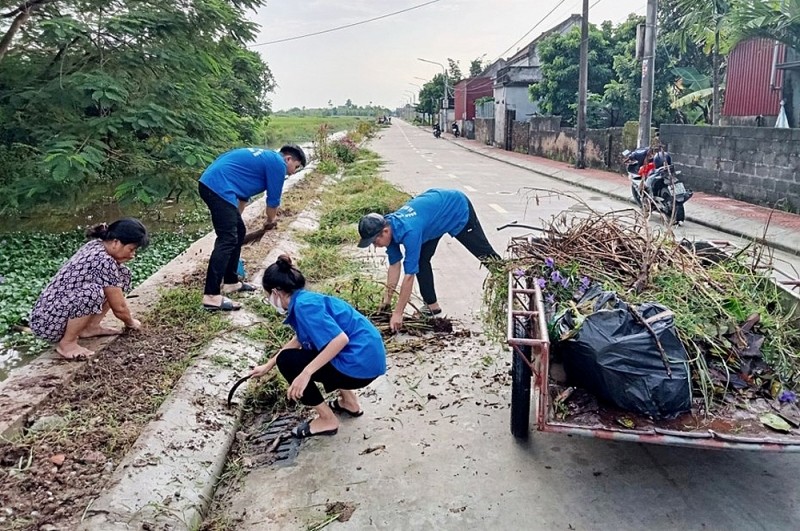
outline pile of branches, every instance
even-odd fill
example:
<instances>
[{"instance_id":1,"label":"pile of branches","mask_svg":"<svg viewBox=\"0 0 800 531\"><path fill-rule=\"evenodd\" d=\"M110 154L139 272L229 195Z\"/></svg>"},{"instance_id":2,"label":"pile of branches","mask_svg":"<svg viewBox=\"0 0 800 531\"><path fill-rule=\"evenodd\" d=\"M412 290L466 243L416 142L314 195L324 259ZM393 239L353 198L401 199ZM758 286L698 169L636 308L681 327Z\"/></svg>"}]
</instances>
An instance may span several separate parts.
<instances>
[{"instance_id":1,"label":"pile of branches","mask_svg":"<svg viewBox=\"0 0 800 531\"><path fill-rule=\"evenodd\" d=\"M511 259L494 284L498 301L507 295L497 289L508 272L528 275L532 282L539 282L552 308L579 298L591 283L600 283L605 290L615 291L628 303L657 302L673 310L678 334L691 359L694 385L704 398L707 412L732 392L748 397L763 396L777 398L781 393L794 390L800 381L800 321L782 301L780 289L763 272L765 254L762 249L746 249L730 256L714 246L701 242L678 241L671 231L655 232L643 217L634 211L578 216L562 214L555 218L534 237L513 239L510 247Z\"/></svg>"}]
</instances>

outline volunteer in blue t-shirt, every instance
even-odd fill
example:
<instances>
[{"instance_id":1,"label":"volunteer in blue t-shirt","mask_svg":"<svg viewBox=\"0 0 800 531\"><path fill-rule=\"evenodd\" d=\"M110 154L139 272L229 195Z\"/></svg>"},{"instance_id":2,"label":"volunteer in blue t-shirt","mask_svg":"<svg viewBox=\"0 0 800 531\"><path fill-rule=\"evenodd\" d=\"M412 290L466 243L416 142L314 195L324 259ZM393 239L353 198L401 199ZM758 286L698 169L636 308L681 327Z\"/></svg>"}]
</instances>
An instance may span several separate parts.
<instances>
[{"instance_id":1,"label":"volunteer in blue t-shirt","mask_svg":"<svg viewBox=\"0 0 800 531\"><path fill-rule=\"evenodd\" d=\"M392 330L398 331L402 324L404 311L412 294L415 278L419 278L420 294L427 307L424 311L430 315L442 313L435 291L431 261L440 238L446 233L455 238L485 265L492 259L500 259L486 237L471 203L465 194L457 190L429 189L411 200L397 211L386 216L376 213L368 214L361 218L358 229L361 239L358 246L363 248L373 244L377 247L386 247L390 265L388 270L387 289L383 303L384 307L390 307L392 296L400 278L400 260L405 274L400 290L397 306L391 316L390 325ZM405 259L400 248L400 244L405 249Z\"/></svg>"},{"instance_id":2,"label":"volunteer in blue t-shirt","mask_svg":"<svg viewBox=\"0 0 800 531\"><path fill-rule=\"evenodd\" d=\"M246 234L246 229L241 214L251 197L266 191L267 215L265 229L275 229L277 211L286 177L293 174L306 164L306 155L298 145L284 145L278 152L257 148L238 148L220 155L204 172L199 181L199 194L210 210L212 222L217 237L209 261L203 297L203 308L212 311L226 311L237 310L241 307L221 294L238 291L254 291L255 287L241 282L237 273L242 245Z\"/></svg>"},{"instance_id":3,"label":"volunteer in blue t-shirt","mask_svg":"<svg viewBox=\"0 0 800 531\"><path fill-rule=\"evenodd\" d=\"M250 376L257 377L265 375L277 365L279 371L290 384L286 396L314 408L318 414L317 418L302 423L291 432L295 437L304 438L319 435L335 435L340 425L335 413L358 417L364 414L353 390L365 387L386 371L386 353L381 334L369 320L341 299L305 290L305 279L300 271L292 265L290 257L282 255L267 268L263 277L263 289L269 293L268 301L280 314L286 314L285 323L295 331L295 336L274 356L267 363L253 369ZM338 390L339 397L326 403L316 383L321 383L327 392Z\"/></svg>"}]
</instances>

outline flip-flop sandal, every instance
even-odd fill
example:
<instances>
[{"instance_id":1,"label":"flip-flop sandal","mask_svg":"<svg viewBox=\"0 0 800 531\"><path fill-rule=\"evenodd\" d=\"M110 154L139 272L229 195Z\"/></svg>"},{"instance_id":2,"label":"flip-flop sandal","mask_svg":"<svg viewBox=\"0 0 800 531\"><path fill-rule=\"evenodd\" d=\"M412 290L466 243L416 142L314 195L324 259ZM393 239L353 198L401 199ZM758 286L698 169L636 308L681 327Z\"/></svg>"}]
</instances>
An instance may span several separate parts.
<instances>
[{"instance_id":1,"label":"flip-flop sandal","mask_svg":"<svg viewBox=\"0 0 800 531\"><path fill-rule=\"evenodd\" d=\"M358 411L359 412L354 412L344 407L339 404L338 399L334 400L328 401L328 405L334 412L347 414L352 417L361 417L364 413L363 409Z\"/></svg>"},{"instance_id":2,"label":"flip-flop sandal","mask_svg":"<svg viewBox=\"0 0 800 531\"><path fill-rule=\"evenodd\" d=\"M336 428L315 433L312 433L310 427L310 421L305 421L291 431L292 436L302 439L317 436L332 436L337 434L339 428Z\"/></svg>"},{"instance_id":3,"label":"flip-flop sandal","mask_svg":"<svg viewBox=\"0 0 800 531\"><path fill-rule=\"evenodd\" d=\"M254 285L247 283L242 282L242 283L241 287L235 292L252 292L257 291L257 289Z\"/></svg>"},{"instance_id":4,"label":"flip-flop sandal","mask_svg":"<svg viewBox=\"0 0 800 531\"><path fill-rule=\"evenodd\" d=\"M241 293L254 292L258 289L253 285L248 283L242 282L240 287L237 289L229 291L225 291L225 293Z\"/></svg>"},{"instance_id":5,"label":"flip-flop sandal","mask_svg":"<svg viewBox=\"0 0 800 531\"><path fill-rule=\"evenodd\" d=\"M221 304L219 305L208 304L204 303L203 305L203 309L213 312L220 311L237 311L241 309L241 306L234 305L230 299L224 298Z\"/></svg>"}]
</instances>

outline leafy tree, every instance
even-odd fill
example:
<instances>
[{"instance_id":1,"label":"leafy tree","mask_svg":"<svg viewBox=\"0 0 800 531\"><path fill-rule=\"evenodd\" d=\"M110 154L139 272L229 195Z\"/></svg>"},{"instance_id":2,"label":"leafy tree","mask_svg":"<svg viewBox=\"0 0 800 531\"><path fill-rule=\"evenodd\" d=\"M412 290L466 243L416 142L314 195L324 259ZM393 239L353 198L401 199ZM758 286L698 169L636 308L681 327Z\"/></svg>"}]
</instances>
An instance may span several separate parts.
<instances>
[{"instance_id":1,"label":"leafy tree","mask_svg":"<svg viewBox=\"0 0 800 531\"><path fill-rule=\"evenodd\" d=\"M471 78L479 76L486 66L484 64L485 60L485 54L473 60L470 63L469 76Z\"/></svg>"},{"instance_id":2,"label":"leafy tree","mask_svg":"<svg viewBox=\"0 0 800 531\"><path fill-rule=\"evenodd\" d=\"M735 7L732 13L733 41L737 42L750 37L765 37L776 40L800 51L800 0L740 0L735 3Z\"/></svg>"},{"instance_id":3,"label":"leafy tree","mask_svg":"<svg viewBox=\"0 0 800 531\"><path fill-rule=\"evenodd\" d=\"M463 76L458 62L448 57L448 77L449 75L448 83L450 87L452 87L463 79Z\"/></svg>"},{"instance_id":4,"label":"leafy tree","mask_svg":"<svg viewBox=\"0 0 800 531\"><path fill-rule=\"evenodd\" d=\"M9 45L0 65L0 181L8 191L0 199L0 209L21 208L27 203L78 197L91 187L115 185L117 198L151 204L163 198L180 196L185 189L194 189L196 176L218 153L234 145L254 141L258 122L270 112L266 95L275 88L272 73L257 53L245 49L245 43L255 37L256 25L246 19L245 10L264 4L262 0L78 0L42 2L0 0L0 10L4 10L0 29ZM21 25L5 27L5 22L27 11L28 16Z\"/></svg>"},{"instance_id":5,"label":"leafy tree","mask_svg":"<svg viewBox=\"0 0 800 531\"><path fill-rule=\"evenodd\" d=\"M732 31L731 22L731 16L734 0L710 0L702 2L695 0L674 0L670 6L672 10L668 15L670 19L678 22L680 39L683 49L689 40L703 47L704 51L712 56L712 86L713 92L712 115L712 124L718 124L721 108L720 92L721 88L721 58L730 46L731 41L730 36Z\"/></svg>"},{"instance_id":6,"label":"leafy tree","mask_svg":"<svg viewBox=\"0 0 800 531\"><path fill-rule=\"evenodd\" d=\"M538 100L541 108L546 114L562 116L562 124L574 125L576 117L576 106L578 89L581 31L576 27L565 34L554 34L544 39L537 48L541 63L542 81L529 86L529 94L532 100ZM605 85L613 79L611 35L604 30L599 29L594 25L590 25L589 36L589 93L603 94Z\"/></svg>"}]
</instances>

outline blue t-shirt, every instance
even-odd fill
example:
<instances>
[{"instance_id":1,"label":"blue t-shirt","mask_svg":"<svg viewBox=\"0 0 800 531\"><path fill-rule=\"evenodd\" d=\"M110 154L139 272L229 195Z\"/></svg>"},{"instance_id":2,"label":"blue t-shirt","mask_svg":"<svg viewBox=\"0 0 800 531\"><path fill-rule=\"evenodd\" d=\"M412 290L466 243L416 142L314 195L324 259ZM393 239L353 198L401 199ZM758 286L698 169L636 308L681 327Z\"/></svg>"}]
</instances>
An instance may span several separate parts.
<instances>
[{"instance_id":1,"label":"blue t-shirt","mask_svg":"<svg viewBox=\"0 0 800 531\"><path fill-rule=\"evenodd\" d=\"M266 191L266 205L274 208L279 206L283 187L287 173L287 167L282 155L275 151L258 148L239 148L227 152L219 156L202 174L200 181L217 194L228 202L238 207L238 200L247 201L253 196Z\"/></svg>"},{"instance_id":2,"label":"blue t-shirt","mask_svg":"<svg viewBox=\"0 0 800 531\"><path fill-rule=\"evenodd\" d=\"M368 319L342 300L334 297L304 290L299 290L292 294L286 318L284 322L294 330L303 348L322 351L329 342L343 332L348 336L349 342L330 362L339 372L354 378L374 378L386 373L386 351L380 332Z\"/></svg>"},{"instance_id":3,"label":"blue t-shirt","mask_svg":"<svg viewBox=\"0 0 800 531\"><path fill-rule=\"evenodd\" d=\"M392 228L392 242L386 247L390 265L394 264L404 258L400 248L401 243L405 249L404 272L408 275L417 274L419 270L419 260L421 248L424 242L439 238L446 233L456 237L465 227L469 218L469 204L466 195L458 190L436 189L429 189L411 200L397 211L385 216Z\"/></svg>"}]
</instances>

